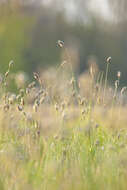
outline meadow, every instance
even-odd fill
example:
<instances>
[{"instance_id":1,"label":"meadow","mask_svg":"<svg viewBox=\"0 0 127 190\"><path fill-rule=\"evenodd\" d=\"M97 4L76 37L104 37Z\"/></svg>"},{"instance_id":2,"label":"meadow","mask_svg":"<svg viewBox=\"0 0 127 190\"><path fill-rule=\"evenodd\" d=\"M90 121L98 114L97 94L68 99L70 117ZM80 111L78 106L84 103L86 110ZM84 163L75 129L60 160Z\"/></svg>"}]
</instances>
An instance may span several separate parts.
<instances>
[{"instance_id":1,"label":"meadow","mask_svg":"<svg viewBox=\"0 0 127 190\"><path fill-rule=\"evenodd\" d=\"M113 87L108 86L108 73L110 72L111 56L105 60L106 70L103 72L98 70L96 65L90 65L89 69L77 77L75 76L70 59L64 60L59 66L45 70L39 73L34 71L32 81L26 80L24 73L16 74L12 73L16 63L12 61L9 63L7 71L4 75L0 77L0 167L0 190L78 190L127 190L127 184L127 116L126 87L121 87L120 84L121 73L118 71ZM9 87L14 80L17 87L16 93L10 92ZM62 47L64 44L58 44Z\"/></svg>"}]
</instances>

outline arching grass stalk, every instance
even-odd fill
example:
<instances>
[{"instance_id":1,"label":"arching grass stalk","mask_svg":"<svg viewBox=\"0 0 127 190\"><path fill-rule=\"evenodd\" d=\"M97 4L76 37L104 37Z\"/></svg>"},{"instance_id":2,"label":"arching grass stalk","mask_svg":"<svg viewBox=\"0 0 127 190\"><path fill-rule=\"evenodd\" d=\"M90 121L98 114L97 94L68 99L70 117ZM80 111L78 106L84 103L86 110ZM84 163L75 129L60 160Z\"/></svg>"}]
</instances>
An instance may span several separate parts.
<instances>
[{"instance_id":1,"label":"arching grass stalk","mask_svg":"<svg viewBox=\"0 0 127 190\"><path fill-rule=\"evenodd\" d=\"M63 65L68 64L70 72L71 80L69 81L72 81L73 90L73 94L78 94L78 87L76 77L73 71L72 62L71 56L70 56L68 48L65 46L64 41L58 40L57 43L57 48L58 46L61 50L62 48L65 53L66 60L63 61L62 64L59 65L56 69L56 73L58 73L58 72L62 67L63 69Z\"/></svg>"},{"instance_id":2,"label":"arching grass stalk","mask_svg":"<svg viewBox=\"0 0 127 190\"><path fill-rule=\"evenodd\" d=\"M108 57L106 61L107 63L106 70L105 81L104 86L104 90L103 101L104 103L106 89L107 85L108 74L109 70L109 65L111 62L111 57Z\"/></svg>"},{"instance_id":3,"label":"arching grass stalk","mask_svg":"<svg viewBox=\"0 0 127 190\"><path fill-rule=\"evenodd\" d=\"M62 49L64 49L67 59L67 61L69 64L71 73L71 77L74 77L73 68L72 67L71 58L68 52L68 49L65 47L64 42L65 41L58 40L57 42L57 46ZM66 62L65 60L63 64L62 62L62 64L58 66L57 71L62 67L60 66L64 66L62 65Z\"/></svg>"},{"instance_id":4,"label":"arching grass stalk","mask_svg":"<svg viewBox=\"0 0 127 190\"><path fill-rule=\"evenodd\" d=\"M58 40L57 42L57 46L62 49L64 49L67 59L67 61L69 64L71 74L71 78L76 78L74 76L73 67L72 69L72 64L71 57L66 46L65 47L64 41ZM60 69L63 64L62 62L62 65L61 65L57 68L57 72L59 69L59 67ZM76 88L76 83L75 85L75 90Z\"/></svg>"},{"instance_id":5,"label":"arching grass stalk","mask_svg":"<svg viewBox=\"0 0 127 190\"><path fill-rule=\"evenodd\" d=\"M74 82L73 84L74 90L77 94L78 90L76 81L76 77L73 71L72 62L71 57L69 53L67 48L65 46L65 53L67 57L70 69L71 76L71 80L75 81Z\"/></svg>"},{"instance_id":6,"label":"arching grass stalk","mask_svg":"<svg viewBox=\"0 0 127 190\"><path fill-rule=\"evenodd\" d=\"M7 80L8 76L10 73L12 66L13 68L14 62L12 59L9 63L8 68L9 69L5 72L2 82L2 86L1 84L2 88L3 91L5 104L8 102L6 102L7 98Z\"/></svg>"}]
</instances>

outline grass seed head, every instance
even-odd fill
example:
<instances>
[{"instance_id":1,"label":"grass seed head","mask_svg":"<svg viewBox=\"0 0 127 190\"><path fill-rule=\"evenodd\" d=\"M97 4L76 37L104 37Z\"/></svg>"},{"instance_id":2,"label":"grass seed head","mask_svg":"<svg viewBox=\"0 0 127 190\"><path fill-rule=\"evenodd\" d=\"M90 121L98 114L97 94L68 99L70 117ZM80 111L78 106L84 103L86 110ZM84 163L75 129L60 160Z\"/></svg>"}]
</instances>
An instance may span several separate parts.
<instances>
[{"instance_id":1,"label":"grass seed head","mask_svg":"<svg viewBox=\"0 0 127 190\"><path fill-rule=\"evenodd\" d=\"M33 107L34 112L37 112L38 108L38 105L36 104L34 104Z\"/></svg>"},{"instance_id":2,"label":"grass seed head","mask_svg":"<svg viewBox=\"0 0 127 190\"><path fill-rule=\"evenodd\" d=\"M16 96L17 95L13 94L9 97L8 102L9 100L9 104L13 104L16 99Z\"/></svg>"},{"instance_id":3,"label":"grass seed head","mask_svg":"<svg viewBox=\"0 0 127 190\"><path fill-rule=\"evenodd\" d=\"M28 88L26 88L26 94L29 94L30 93L30 89Z\"/></svg>"},{"instance_id":4,"label":"grass seed head","mask_svg":"<svg viewBox=\"0 0 127 190\"><path fill-rule=\"evenodd\" d=\"M22 105L18 105L17 109L18 107L18 111L23 111L23 106Z\"/></svg>"},{"instance_id":5,"label":"grass seed head","mask_svg":"<svg viewBox=\"0 0 127 190\"><path fill-rule=\"evenodd\" d=\"M20 101L20 105L23 106L25 105L25 102L23 96Z\"/></svg>"},{"instance_id":6,"label":"grass seed head","mask_svg":"<svg viewBox=\"0 0 127 190\"><path fill-rule=\"evenodd\" d=\"M9 63L9 69L14 65L14 61L12 59Z\"/></svg>"},{"instance_id":7,"label":"grass seed head","mask_svg":"<svg viewBox=\"0 0 127 190\"><path fill-rule=\"evenodd\" d=\"M63 48L64 44L64 41L58 40L57 42L57 46L61 48Z\"/></svg>"},{"instance_id":8,"label":"grass seed head","mask_svg":"<svg viewBox=\"0 0 127 190\"><path fill-rule=\"evenodd\" d=\"M5 77L6 79L9 74L9 69L5 74Z\"/></svg>"},{"instance_id":9,"label":"grass seed head","mask_svg":"<svg viewBox=\"0 0 127 190\"><path fill-rule=\"evenodd\" d=\"M61 64L61 67L63 67L67 62L65 59Z\"/></svg>"},{"instance_id":10,"label":"grass seed head","mask_svg":"<svg viewBox=\"0 0 127 190\"><path fill-rule=\"evenodd\" d=\"M42 104L44 102L45 98L43 95L40 99L40 104Z\"/></svg>"},{"instance_id":11,"label":"grass seed head","mask_svg":"<svg viewBox=\"0 0 127 190\"><path fill-rule=\"evenodd\" d=\"M39 74L35 72L33 74L35 80L39 81Z\"/></svg>"},{"instance_id":12,"label":"grass seed head","mask_svg":"<svg viewBox=\"0 0 127 190\"><path fill-rule=\"evenodd\" d=\"M108 57L106 61L108 62L106 63L111 63L112 58L110 57Z\"/></svg>"},{"instance_id":13,"label":"grass seed head","mask_svg":"<svg viewBox=\"0 0 127 190\"><path fill-rule=\"evenodd\" d=\"M127 89L127 87L123 87L121 90L121 95L123 95L123 94Z\"/></svg>"}]
</instances>

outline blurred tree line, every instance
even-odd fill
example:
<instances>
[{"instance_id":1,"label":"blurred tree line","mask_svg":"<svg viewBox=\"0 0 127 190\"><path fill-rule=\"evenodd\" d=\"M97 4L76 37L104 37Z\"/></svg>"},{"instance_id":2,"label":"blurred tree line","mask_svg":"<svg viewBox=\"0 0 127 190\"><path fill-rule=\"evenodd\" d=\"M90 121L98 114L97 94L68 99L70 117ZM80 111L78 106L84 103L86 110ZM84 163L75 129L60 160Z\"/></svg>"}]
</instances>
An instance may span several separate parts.
<instances>
[{"instance_id":1,"label":"blurred tree line","mask_svg":"<svg viewBox=\"0 0 127 190\"><path fill-rule=\"evenodd\" d=\"M63 40L66 47L71 50L72 56L78 57L76 59L78 66L77 70L79 73L88 68L89 60L92 56L96 61L100 69L104 70L106 66L106 58L110 55L112 58L110 78L115 81L117 71L122 71L121 83L126 84L127 82L127 78L126 74L127 70L127 41L126 34L127 28L126 21L127 23L126 12L127 4L125 0L117 1L119 0L110 0L109 3L111 13L111 19L106 19L91 11L88 1L80 0L74 1L75 7L71 11L71 5L66 1L52 0L50 4L49 4L42 0L4 0L0 2L0 72L6 72L8 64L10 60L14 60L15 64L14 71L23 70L30 74L39 67L43 68L55 64L60 64L62 53L61 49L57 48L56 42L59 40ZM68 13L70 8L70 14Z\"/></svg>"}]
</instances>

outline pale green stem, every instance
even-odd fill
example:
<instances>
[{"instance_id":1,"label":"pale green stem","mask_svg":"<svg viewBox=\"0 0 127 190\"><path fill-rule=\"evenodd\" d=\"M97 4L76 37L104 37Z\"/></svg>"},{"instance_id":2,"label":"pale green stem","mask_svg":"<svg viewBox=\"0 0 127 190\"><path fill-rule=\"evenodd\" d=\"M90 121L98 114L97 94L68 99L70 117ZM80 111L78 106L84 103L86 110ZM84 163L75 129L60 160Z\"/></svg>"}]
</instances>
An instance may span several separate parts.
<instances>
[{"instance_id":1,"label":"pale green stem","mask_svg":"<svg viewBox=\"0 0 127 190\"><path fill-rule=\"evenodd\" d=\"M107 84L108 75L109 67L109 63L107 63L106 72L105 80L104 89L103 102L104 102L106 90Z\"/></svg>"}]
</instances>

